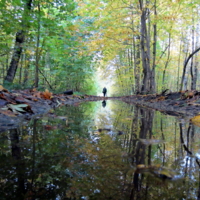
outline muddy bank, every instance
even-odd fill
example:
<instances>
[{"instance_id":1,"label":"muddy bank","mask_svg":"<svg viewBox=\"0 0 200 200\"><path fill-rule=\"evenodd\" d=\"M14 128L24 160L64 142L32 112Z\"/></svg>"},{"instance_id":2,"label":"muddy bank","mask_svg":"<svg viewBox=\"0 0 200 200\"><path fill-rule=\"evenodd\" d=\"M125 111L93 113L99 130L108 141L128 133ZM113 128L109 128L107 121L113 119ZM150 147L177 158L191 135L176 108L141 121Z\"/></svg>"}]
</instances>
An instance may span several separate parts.
<instances>
[{"instance_id":1,"label":"muddy bank","mask_svg":"<svg viewBox=\"0 0 200 200\"><path fill-rule=\"evenodd\" d=\"M121 97L120 99L124 102L131 104L134 104L158 110L159 111L166 114L176 116L180 116L190 118L200 114L200 92L197 91L189 93L188 91L186 92L177 92L164 95L160 94L150 95L137 95Z\"/></svg>"},{"instance_id":2,"label":"muddy bank","mask_svg":"<svg viewBox=\"0 0 200 200\"><path fill-rule=\"evenodd\" d=\"M69 95L61 94L53 94L48 91L41 92L32 90L28 90L8 92L9 91L5 90L0 92L0 132L10 129L16 128L24 124L26 124L33 118L38 118L46 114L51 110L61 106L67 105L74 105L76 106L82 102L87 101L88 96Z\"/></svg>"}]
</instances>

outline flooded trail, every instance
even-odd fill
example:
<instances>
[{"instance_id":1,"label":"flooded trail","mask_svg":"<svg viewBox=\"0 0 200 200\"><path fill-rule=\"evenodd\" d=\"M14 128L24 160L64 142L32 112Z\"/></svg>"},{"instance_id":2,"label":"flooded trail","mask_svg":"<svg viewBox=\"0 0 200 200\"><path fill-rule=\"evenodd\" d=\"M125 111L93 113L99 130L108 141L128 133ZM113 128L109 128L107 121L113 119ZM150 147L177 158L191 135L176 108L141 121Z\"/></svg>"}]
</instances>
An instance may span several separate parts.
<instances>
[{"instance_id":1,"label":"flooded trail","mask_svg":"<svg viewBox=\"0 0 200 200\"><path fill-rule=\"evenodd\" d=\"M101 99L101 101L85 102L72 105L67 105L57 108L46 114L31 120L28 124L1 133L0 140L1 157L0 168L0 175L1 177L0 188L1 199L46 199L59 200L66 199L105 200L109 199L118 200L127 200L146 199L150 200L171 199L197 199L200 193L199 187L200 147L200 143L199 138L200 128L191 124L186 118L165 115L160 112L142 107L124 103L120 101L112 101L105 99Z\"/></svg>"}]
</instances>

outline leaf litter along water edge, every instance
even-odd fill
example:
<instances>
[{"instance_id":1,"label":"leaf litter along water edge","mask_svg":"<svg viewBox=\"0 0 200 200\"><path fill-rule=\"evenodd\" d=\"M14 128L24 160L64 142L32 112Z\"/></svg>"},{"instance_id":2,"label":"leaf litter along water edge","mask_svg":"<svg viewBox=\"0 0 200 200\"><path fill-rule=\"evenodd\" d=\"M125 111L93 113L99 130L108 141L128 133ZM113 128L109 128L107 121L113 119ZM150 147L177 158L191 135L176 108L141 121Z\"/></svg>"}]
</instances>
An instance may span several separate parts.
<instances>
[{"instance_id":1,"label":"leaf litter along water edge","mask_svg":"<svg viewBox=\"0 0 200 200\"><path fill-rule=\"evenodd\" d=\"M74 95L54 94L50 92L46 88L45 92L37 91L37 89L31 89L19 90L10 92L1 86L0 89L0 119L3 118L0 121L0 131L5 131L3 130L9 129L13 127L17 127L21 122L29 121L32 117L43 114L47 113L50 109L65 105L66 104L75 104L81 102L85 100L83 96Z\"/></svg>"}]
</instances>

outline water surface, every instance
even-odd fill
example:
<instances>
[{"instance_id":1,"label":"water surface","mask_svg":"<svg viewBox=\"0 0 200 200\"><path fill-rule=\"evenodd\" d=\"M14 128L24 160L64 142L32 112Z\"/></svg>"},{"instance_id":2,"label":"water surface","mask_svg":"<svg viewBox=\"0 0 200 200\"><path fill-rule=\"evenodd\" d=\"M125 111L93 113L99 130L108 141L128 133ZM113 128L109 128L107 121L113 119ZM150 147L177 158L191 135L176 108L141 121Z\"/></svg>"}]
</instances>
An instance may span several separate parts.
<instances>
[{"instance_id":1,"label":"water surface","mask_svg":"<svg viewBox=\"0 0 200 200\"><path fill-rule=\"evenodd\" d=\"M199 173L200 161L200 131L199 127L191 125L185 118L177 118L144 108L115 101L99 102L89 102L74 106L64 106L51 111L49 114L31 121L28 126L24 126L2 133L0 137L0 155L1 159L0 166L0 199L48 199L56 200L63 199L114 200L131 200L146 199L150 200L163 199L198 199L200 196Z\"/></svg>"}]
</instances>

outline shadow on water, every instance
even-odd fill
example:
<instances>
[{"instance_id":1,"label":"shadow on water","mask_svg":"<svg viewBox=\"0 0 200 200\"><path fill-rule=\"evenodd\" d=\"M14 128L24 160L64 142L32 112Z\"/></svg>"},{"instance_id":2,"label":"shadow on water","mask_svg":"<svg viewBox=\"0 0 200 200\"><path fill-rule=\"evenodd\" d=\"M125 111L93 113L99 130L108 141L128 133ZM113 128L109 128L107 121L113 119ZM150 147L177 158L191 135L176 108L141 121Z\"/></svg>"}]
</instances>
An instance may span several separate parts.
<instances>
[{"instance_id":1,"label":"shadow on water","mask_svg":"<svg viewBox=\"0 0 200 200\"><path fill-rule=\"evenodd\" d=\"M106 106L106 102L90 102L74 107L70 106L62 107L47 115L37 119L33 119L28 126L24 126L2 133L0 137L0 156L1 160L0 165L0 174L1 178L0 187L0 199L25 199L29 200L38 199L53 199L57 200L62 199L66 199L119 200L130 200L147 199L151 200L162 199L200 199L199 171L200 163L200 142L199 140L200 128L191 124L186 119L180 119L164 115L158 112L127 104L120 102L111 102Z\"/></svg>"}]
</instances>

